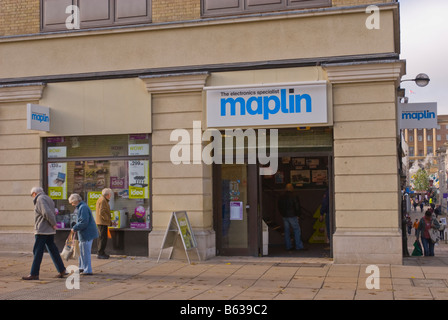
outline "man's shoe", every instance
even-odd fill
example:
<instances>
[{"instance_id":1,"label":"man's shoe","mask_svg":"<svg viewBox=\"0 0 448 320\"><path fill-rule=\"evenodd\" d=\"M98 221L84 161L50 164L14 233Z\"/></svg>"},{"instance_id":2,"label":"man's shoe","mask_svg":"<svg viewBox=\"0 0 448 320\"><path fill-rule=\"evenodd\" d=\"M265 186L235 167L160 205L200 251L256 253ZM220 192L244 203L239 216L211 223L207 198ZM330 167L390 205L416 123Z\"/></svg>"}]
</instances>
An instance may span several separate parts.
<instances>
[{"instance_id":1,"label":"man's shoe","mask_svg":"<svg viewBox=\"0 0 448 320\"><path fill-rule=\"evenodd\" d=\"M100 259L109 259L110 256L106 254L102 255L98 255L97 258Z\"/></svg>"},{"instance_id":2,"label":"man's shoe","mask_svg":"<svg viewBox=\"0 0 448 320\"><path fill-rule=\"evenodd\" d=\"M93 273L89 273L83 272L79 274L83 276L88 276L93 275Z\"/></svg>"},{"instance_id":3,"label":"man's shoe","mask_svg":"<svg viewBox=\"0 0 448 320\"><path fill-rule=\"evenodd\" d=\"M54 277L57 278L64 278L65 275L69 275L68 274L67 270L63 270L65 271L59 273Z\"/></svg>"},{"instance_id":4,"label":"man's shoe","mask_svg":"<svg viewBox=\"0 0 448 320\"><path fill-rule=\"evenodd\" d=\"M39 280L39 276L38 275L34 276L32 275L28 275L30 276L26 276L22 277L22 280Z\"/></svg>"}]
</instances>

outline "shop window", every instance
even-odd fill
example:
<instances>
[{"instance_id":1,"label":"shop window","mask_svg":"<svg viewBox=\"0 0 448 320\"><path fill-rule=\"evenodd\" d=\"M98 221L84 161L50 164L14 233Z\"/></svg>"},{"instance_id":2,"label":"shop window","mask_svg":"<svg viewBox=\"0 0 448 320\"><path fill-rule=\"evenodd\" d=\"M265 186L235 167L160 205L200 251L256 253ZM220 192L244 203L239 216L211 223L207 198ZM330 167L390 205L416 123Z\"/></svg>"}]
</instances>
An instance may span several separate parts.
<instances>
[{"instance_id":1,"label":"shop window","mask_svg":"<svg viewBox=\"0 0 448 320\"><path fill-rule=\"evenodd\" d=\"M60 228L70 228L77 219L73 214L74 209L68 202L69 196L73 193L78 193L89 206L95 216L95 204L101 193L102 189L109 188L114 191L114 196L110 202L113 227L121 229L138 229L147 231L151 229L150 188L150 138L148 134L138 134L134 135L87 136L75 137L54 137L45 139L45 163L44 168L46 188L49 196L54 200L58 211L57 220Z\"/></svg>"},{"instance_id":2,"label":"shop window","mask_svg":"<svg viewBox=\"0 0 448 320\"><path fill-rule=\"evenodd\" d=\"M72 15L72 11L66 12L68 6L76 6L79 10L80 29L100 27L108 27L122 25L151 23L151 0L41 0L41 23L42 31L67 31L66 20Z\"/></svg>"},{"instance_id":3,"label":"shop window","mask_svg":"<svg viewBox=\"0 0 448 320\"><path fill-rule=\"evenodd\" d=\"M316 8L320 7L331 6L331 0L201 0L202 16L218 16L234 14L240 14L258 12L265 12L285 10L311 8Z\"/></svg>"}]
</instances>

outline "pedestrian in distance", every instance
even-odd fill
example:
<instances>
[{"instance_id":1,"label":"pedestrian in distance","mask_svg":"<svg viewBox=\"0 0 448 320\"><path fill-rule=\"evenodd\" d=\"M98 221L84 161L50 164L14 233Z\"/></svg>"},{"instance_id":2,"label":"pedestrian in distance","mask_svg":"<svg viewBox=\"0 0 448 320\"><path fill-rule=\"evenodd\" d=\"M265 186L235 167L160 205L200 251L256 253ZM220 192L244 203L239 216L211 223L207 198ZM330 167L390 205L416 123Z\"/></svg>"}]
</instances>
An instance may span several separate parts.
<instances>
[{"instance_id":1,"label":"pedestrian in distance","mask_svg":"<svg viewBox=\"0 0 448 320\"><path fill-rule=\"evenodd\" d=\"M416 220L415 218L414 224L413 222L413 227L415 231L415 236L417 236L417 231L419 223L417 218Z\"/></svg>"},{"instance_id":2,"label":"pedestrian in distance","mask_svg":"<svg viewBox=\"0 0 448 320\"><path fill-rule=\"evenodd\" d=\"M58 249L54 241L54 236L56 233L56 225L55 208L53 200L47 195L46 195L41 187L33 187L31 190L31 196L33 197L35 220L34 227L35 241L33 249L33 261L30 274L21 278L24 280L39 280L40 267L43 257L45 247L46 248L56 268L58 273L55 277L63 278L66 273L66 269L63 262Z\"/></svg>"},{"instance_id":3,"label":"pedestrian in distance","mask_svg":"<svg viewBox=\"0 0 448 320\"><path fill-rule=\"evenodd\" d=\"M421 240L424 251L424 256L434 256L434 247L435 243L431 240L430 231L431 228L440 229L439 223L437 219L433 218L431 210L426 210L424 217L420 218L419 225L417 231L416 238L421 237Z\"/></svg>"},{"instance_id":4,"label":"pedestrian in distance","mask_svg":"<svg viewBox=\"0 0 448 320\"><path fill-rule=\"evenodd\" d=\"M299 199L292 193L294 189L292 184L287 184L286 188L286 192L279 198L278 203L278 209L283 218L284 226L284 235L286 250L293 250L294 248L291 246L290 229L291 227L294 235L295 247L296 250L304 249L303 243L301 239L301 230L299 225L298 218L301 213L301 207Z\"/></svg>"},{"instance_id":5,"label":"pedestrian in distance","mask_svg":"<svg viewBox=\"0 0 448 320\"><path fill-rule=\"evenodd\" d=\"M111 215L109 202L114 192L109 188L104 188L102 191L102 196L97 200L96 205L96 223L99 231L98 246L97 258L102 259L107 259L110 257L105 251L107 245L108 235L108 229L111 224Z\"/></svg>"},{"instance_id":6,"label":"pedestrian in distance","mask_svg":"<svg viewBox=\"0 0 448 320\"><path fill-rule=\"evenodd\" d=\"M424 205L422 200L419 205L421 210L422 213L423 211L423 207Z\"/></svg>"},{"instance_id":7,"label":"pedestrian in distance","mask_svg":"<svg viewBox=\"0 0 448 320\"><path fill-rule=\"evenodd\" d=\"M92 244L94 239L98 238L98 230L94 218L90 209L86 203L82 199L78 194L75 193L69 196L69 203L76 208L75 212L77 215L77 222L72 228L71 232L78 232L79 246L80 250L79 263L79 270L81 275L92 275L93 273L91 263L91 252Z\"/></svg>"},{"instance_id":8,"label":"pedestrian in distance","mask_svg":"<svg viewBox=\"0 0 448 320\"><path fill-rule=\"evenodd\" d=\"M406 223L407 227L408 235L411 235L411 233L413 225L412 221L409 215L407 215L406 218Z\"/></svg>"},{"instance_id":9,"label":"pedestrian in distance","mask_svg":"<svg viewBox=\"0 0 448 320\"><path fill-rule=\"evenodd\" d=\"M441 220L439 220L439 224L440 226L439 230L440 234L440 240L444 240L444 231L446 227L445 224L443 224ZM437 218L437 215L436 216Z\"/></svg>"}]
</instances>

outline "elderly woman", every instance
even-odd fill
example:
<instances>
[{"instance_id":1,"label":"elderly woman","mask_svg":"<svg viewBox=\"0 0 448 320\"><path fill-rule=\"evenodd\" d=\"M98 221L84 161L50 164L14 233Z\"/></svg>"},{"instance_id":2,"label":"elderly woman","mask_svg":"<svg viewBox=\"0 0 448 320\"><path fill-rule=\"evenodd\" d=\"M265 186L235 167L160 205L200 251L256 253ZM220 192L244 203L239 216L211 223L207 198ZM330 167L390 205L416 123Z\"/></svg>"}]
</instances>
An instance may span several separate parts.
<instances>
[{"instance_id":1,"label":"elderly woman","mask_svg":"<svg viewBox=\"0 0 448 320\"><path fill-rule=\"evenodd\" d=\"M79 266L80 271L82 275L92 275L91 258L91 253L92 243L94 239L98 238L98 232L95 220L90 209L86 203L82 201L82 198L77 194L72 194L69 198L69 203L76 208L75 213L76 211L78 217L77 222L73 227L71 232L78 232L79 245L80 249Z\"/></svg>"}]
</instances>

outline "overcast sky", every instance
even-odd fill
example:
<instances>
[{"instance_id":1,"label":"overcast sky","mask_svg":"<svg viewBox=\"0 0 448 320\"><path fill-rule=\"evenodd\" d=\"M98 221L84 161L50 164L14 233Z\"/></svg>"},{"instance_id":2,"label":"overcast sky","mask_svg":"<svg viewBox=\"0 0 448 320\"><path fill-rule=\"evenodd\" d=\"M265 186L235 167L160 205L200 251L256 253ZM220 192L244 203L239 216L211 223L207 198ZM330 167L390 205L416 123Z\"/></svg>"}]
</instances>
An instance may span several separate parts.
<instances>
[{"instance_id":1,"label":"overcast sky","mask_svg":"<svg viewBox=\"0 0 448 320\"><path fill-rule=\"evenodd\" d=\"M438 114L448 114L448 18L448 0L399 0L401 17L401 54L400 58L406 60L406 75L401 79L413 79L418 73L425 73L429 76L431 80L427 87L420 88L413 82L402 82L401 87L406 89L406 96L409 97L409 103L426 102L437 102L438 106Z\"/></svg>"}]
</instances>

